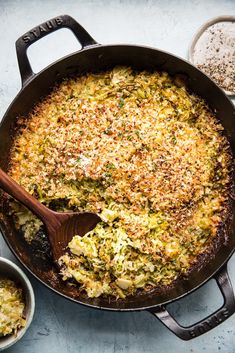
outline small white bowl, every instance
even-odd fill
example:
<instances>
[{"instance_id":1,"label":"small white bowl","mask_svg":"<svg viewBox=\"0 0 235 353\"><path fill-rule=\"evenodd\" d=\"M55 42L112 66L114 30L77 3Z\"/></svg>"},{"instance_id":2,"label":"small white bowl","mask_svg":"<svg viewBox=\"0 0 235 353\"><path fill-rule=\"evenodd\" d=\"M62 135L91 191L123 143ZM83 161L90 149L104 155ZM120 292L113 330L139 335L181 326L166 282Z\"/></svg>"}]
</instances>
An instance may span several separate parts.
<instances>
[{"instance_id":1,"label":"small white bowl","mask_svg":"<svg viewBox=\"0 0 235 353\"><path fill-rule=\"evenodd\" d=\"M224 16L226 15L222 16L216 17L208 21L200 27L194 36L191 42L188 53L188 58L190 62L194 65L195 65L194 54L196 45L198 41L202 35L208 28L217 23L222 22L235 22L235 16ZM226 90L221 87L228 96L235 96L235 92Z\"/></svg>"},{"instance_id":2,"label":"small white bowl","mask_svg":"<svg viewBox=\"0 0 235 353\"><path fill-rule=\"evenodd\" d=\"M0 277L13 280L22 288L24 294L25 302L25 306L26 326L18 330L16 337L14 334L0 337L0 351L8 348L14 344L21 339L29 327L33 318L35 307L35 298L33 289L31 284L29 280L21 269L15 264L11 261L0 256Z\"/></svg>"}]
</instances>

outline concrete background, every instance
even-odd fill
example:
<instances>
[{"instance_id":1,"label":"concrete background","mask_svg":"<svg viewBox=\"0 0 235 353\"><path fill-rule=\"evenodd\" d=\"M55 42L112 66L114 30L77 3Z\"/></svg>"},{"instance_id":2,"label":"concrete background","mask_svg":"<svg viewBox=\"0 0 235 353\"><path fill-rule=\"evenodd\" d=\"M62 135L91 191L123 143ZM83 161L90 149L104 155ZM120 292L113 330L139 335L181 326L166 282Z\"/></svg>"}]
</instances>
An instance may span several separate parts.
<instances>
[{"instance_id":1,"label":"concrete background","mask_svg":"<svg viewBox=\"0 0 235 353\"><path fill-rule=\"evenodd\" d=\"M72 16L85 27L92 36L100 43L134 43L154 46L186 58L189 44L196 30L206 21L214 16L235 14L235 0L149 1L82 1L68 0L60 1L20 0L0 0L0 117L5 113L7 107L20 89L20 78L17 65L14 44L18 37L38 24L58 15L66 13ZM108 353L112 352L141 353L168 353L173 351L177 353L214 353L218 352L235 353L235 315L218 327L206 334L189 342L181 341L171 333L156 319L147 312L123 313L101 312L74 304L56 295L29 276L35 290L36 300L36 310L34 320L29 330L22 340L6 352L11 353ZM182 324L189 324L208 315L222 304L222 297L213 280L202 288L188 297L170 305L170 310ZM54 60L77 49L77 42L68 30L62 30L41 40L30 48L29 55L34 71L38 71ZM8 249L0 235L0 254L17 262ZM229 272L235 289L235 256L229 262Z\"/></svg>"}]
</instances>

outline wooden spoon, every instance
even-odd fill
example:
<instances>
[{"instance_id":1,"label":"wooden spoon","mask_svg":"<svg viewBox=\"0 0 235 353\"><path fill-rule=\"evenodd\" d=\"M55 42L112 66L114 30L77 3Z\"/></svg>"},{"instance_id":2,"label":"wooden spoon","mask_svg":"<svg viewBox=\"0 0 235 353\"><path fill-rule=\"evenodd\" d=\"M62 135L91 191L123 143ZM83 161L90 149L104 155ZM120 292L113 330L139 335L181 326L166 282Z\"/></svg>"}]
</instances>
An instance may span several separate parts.
<instances>
[{"instance_id":1,"label":"wooden spoon","mask_svg":"<svg viewBox=\"0 0 235 353\"><path fill-rule=\"evenodd\" d=\"M68 244L74 235L78 235L82 236L94 228L97 223L101 221L100 217L96 214L87 212L83 213L73 212L56 212L49 209L38 201L18 184L0 168L0 186L3 190L25 206L37 216L44 224L46 228L52 251L55 262L57 262L60 257L64 252Z\"/></svg>"}]
</instances>

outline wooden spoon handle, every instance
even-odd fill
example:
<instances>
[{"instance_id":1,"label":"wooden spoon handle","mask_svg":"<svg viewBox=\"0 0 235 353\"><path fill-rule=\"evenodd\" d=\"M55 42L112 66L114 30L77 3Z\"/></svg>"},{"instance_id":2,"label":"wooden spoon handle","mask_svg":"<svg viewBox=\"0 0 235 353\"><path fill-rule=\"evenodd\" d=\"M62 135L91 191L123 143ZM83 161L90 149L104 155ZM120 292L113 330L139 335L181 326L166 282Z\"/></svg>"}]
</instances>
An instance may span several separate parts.
<instances>
[{"instance_id":1,"label":"wooden spoon handle","mask_svg":"<svg viewBox=\"0 0 235 353\"><path fill-rule=\"evenodd\" d=\"M30 210L37 216L47 225L52 219L53 218L55 218L54 212L50 210L45 206L42 204L31 195L18 184L0 168L0 186L3 190L14 198L25 206Z\"/></svg>"}]
</instances>

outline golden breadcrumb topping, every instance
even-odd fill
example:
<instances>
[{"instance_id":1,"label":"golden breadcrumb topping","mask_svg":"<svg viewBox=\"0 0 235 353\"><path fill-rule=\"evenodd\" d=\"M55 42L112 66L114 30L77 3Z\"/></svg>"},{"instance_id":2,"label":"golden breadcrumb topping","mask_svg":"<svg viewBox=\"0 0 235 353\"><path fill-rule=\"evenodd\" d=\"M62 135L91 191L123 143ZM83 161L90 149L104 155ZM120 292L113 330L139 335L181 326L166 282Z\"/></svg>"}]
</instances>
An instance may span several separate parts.
<instances>
[{"instance_id":1,"label":"golden breadcrumb topping","mask_svg":"<svg viewBox=\"0 0 235 353\"><path fill-rule=\"evenodd\" d=\"M96 74L90 73L79 77L66 79L35 107L28 117L19 119L20 131L15 140L12 151L10 172L13 178L44 204L56 210L90 211L98 213L103 221L83 237L76 235L69 244L69 251L60 260L64 280L75 279L91 298L105 294L123 298L141 288L147 290L154 286L169 284L181 275L187 273L200 254L207 250L218 231L219 226L226 218L231 162L228 142L221 133L223 128L203 100L188 91L180 77L173 78L165 72L139 72L126 67L116 67L112 70ZM12 204L18 227L22 228L28 241L32 240L42 223L20 205Z\"/></svg>"}]
</instances>

